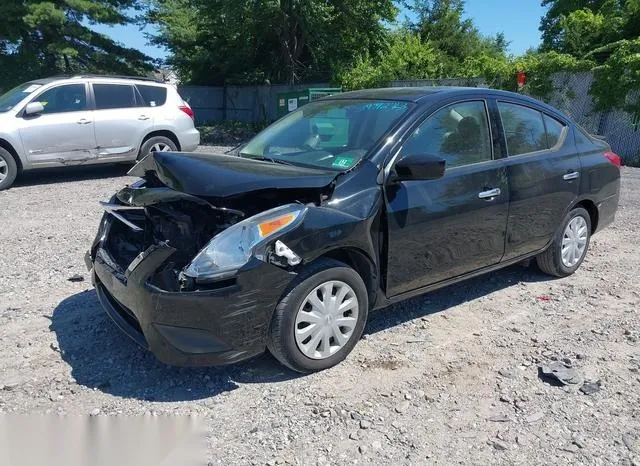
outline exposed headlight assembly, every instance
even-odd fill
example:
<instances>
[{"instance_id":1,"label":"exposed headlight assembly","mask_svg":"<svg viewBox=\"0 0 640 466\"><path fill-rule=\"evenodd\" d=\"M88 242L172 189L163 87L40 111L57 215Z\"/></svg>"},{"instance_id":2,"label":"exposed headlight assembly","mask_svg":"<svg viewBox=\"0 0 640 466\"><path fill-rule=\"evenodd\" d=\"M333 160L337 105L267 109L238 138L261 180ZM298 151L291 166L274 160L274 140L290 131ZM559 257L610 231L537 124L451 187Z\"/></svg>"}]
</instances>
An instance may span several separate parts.
<instances>
[{"instance_id":1,"label":"exposed headlight assembly","mask_svg":"<svg viewBox=\"0 0 640 466\"><path fill-rule=\"evenodd\" d=\"M248 262L257 247L276 234L292 230L300 224L307 210L306 206L299 204L290 204L266 211L242 221L228 228L217 235L201 250L184 272L187 277L202 279L218 279L230 275Z\"/></svg>"}]
</instances>

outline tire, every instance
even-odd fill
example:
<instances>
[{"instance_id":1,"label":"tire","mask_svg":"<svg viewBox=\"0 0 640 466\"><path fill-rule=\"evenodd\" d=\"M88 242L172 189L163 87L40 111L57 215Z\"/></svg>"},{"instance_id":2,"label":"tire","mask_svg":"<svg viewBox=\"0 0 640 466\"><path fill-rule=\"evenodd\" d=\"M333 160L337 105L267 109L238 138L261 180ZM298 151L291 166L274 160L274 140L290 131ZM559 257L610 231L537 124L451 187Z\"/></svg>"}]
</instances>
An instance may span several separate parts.
<instances>
[{"instance_id":1,"label":"tire","mask_svg":"<svg viewBox=\"0 0 640 466\"><path fill-rule=\"evenodd\" d=\"M591 219L589 213L583 208L579 207L572 210L567 214L560 227L554 236L553 240L549 248L535 258L540 270L549 275L557 277L565 277L573 274L579 268L585 257L588 251L591 235ZM577 224L582 224L586 227L584 248L581 253L580 257L576 259L576 263L567 263L562 256L563 241L569 224L574 221L577 217L581 217L581 220L576 220Z\"/></svg>"},{"instance_id":2,"label":"tire","mask_svg":"<svg viewBox=\"0 0 640 466\"><path fill-rule=\"evenodd\" d=\"M160 147L161 148L165 147L168 149L160 149L167 151L176 151L178 150L175 142L168 138L163 136L154 136L145 141L142 146L139 153L137 160L141 160L148 155L153 151L157 150L156 147Z\"/></svg>"},{"instance_id":3,"label":"tire","mask_svg":"<svg viewBox=\"0 0 640 466\"><path fill-rule=\"evenodd\" d=\"M18 172L18 168L15 160L11 153L4 148L0 147L0 191L9 188L14 182L17 176Z\"/></svg>"},{"instance_id":4,"label":"tire","mask_svg":"<svg viewBox=\"0 0 640 466\"><path fill-rule=\"evenodd\" d=\"M267 346L272 355L284 365L295 371L302 373L309 373L327 369L343 361L352 350L360 338L367 320L368 310L368 295L366 287L362 279L356 271L339 261L328 259L320 259L303 270L296 278L276 308L271 323L267 340ZM353 295L357 299L357 317L353 317L356 311L346 311L342 314L335 314L327 319L356 319L350 323L352 330L348 338L342 345L330 345L331 341L338 342L334 335L317 343L316 349L323 347L328 343L334 352L325 357L315 359L305 354L299 345L295 331L305 323L295 322L297 318L307 314L301 314L303 305L316 315L316 310L305 302L313 291L322 294L324 289L315 290L321 286L325 286L329 282L334 282L330 285L332 296L338 296L341 290L350 289L342 300L345 305L347 300L353 303ZM344 336L342 332L347 327L335 327ZM310 340L308 347L314 345ZM324 323L320 325L337 325Z\"/></svg>"}]
</instances>

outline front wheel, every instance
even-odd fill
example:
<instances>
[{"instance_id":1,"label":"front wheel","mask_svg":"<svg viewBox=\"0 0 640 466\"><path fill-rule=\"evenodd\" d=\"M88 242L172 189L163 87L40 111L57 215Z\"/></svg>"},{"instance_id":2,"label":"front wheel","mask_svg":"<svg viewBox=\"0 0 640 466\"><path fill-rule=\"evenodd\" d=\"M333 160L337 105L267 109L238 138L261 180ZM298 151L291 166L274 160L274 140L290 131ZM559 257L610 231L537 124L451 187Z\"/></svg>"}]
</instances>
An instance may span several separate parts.
<instances>
[{"instance_id":1,"label":"front wheel","mask_svg":"<svg viewBox=\"0 0 640 466\"><path fill-rule=\"evenodd\" d=\"M334 260L320 259L301 272L276 308L269 331L267 346L273 356L286 366L298 372L307 373L323 370L340 363L352 350L361 336L367 319L368 309L368 297L366 287L362 279L356 271L342 263Z\"/></svg>"},{"instance_id":2,"label":"front wheel","mask_svg":"<svg viewBox=\"0 0 640 466\"><path fill-rule=\"evenodd\" d=\"M584 208L578 207L569 212L565 218L560 228L554 237L553 241L548 249L536 257L537 264L541 270L547 274L558 277L565 277L572 274L579 268L585 257L590 243L591 229L591 219L589 214Z\"/></svg>"},{"instance_id":3,"label":"front wheel","mask_svg":"<svg viewBox=\"0 0 640 466\"><path fill-rule=\"evenodd\" d=\"M10 187L13 183L18 173L18 168L15 160L11 154L4 148L0 147L0 190L6 189Z\"/></svg>"}]
</instances>

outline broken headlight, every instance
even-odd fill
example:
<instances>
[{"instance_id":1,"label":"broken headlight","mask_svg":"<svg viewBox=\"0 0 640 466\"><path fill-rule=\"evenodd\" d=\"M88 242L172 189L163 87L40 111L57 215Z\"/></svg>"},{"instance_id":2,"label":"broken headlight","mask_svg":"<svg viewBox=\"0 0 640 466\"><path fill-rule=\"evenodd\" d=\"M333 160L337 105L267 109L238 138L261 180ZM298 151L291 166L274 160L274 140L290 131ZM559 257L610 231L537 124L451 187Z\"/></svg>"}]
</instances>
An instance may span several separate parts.
<instances>
[{"instance_id":1,"label":"broken headlight","mask_svg":"<svg viewBox=\"0 0 640 466\"><path fill-rule=\"evenodd\" d=\"M307 210L305 206L298 204L289 204L261 213L236 224L216 235L198 254L184 272L187 277L203 279L222 278L231 274L247 263L258 246L277 233L283 233L292 229L299 225Z\"/></svg>"}]
</instances>

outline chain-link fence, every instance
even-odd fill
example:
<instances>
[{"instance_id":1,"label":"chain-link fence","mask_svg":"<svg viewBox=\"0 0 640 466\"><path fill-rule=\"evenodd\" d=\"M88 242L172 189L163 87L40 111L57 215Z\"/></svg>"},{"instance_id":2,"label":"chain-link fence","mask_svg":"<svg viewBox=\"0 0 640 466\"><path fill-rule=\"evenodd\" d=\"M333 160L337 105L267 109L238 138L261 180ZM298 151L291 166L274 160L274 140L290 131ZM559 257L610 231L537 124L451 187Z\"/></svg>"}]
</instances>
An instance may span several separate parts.
<instances>
[{"instance_id":1,"label":"chain-link fence","mask_svg":"<svg viewBox=\"0 0 640 466\"><path fill-rule=\"evenodd\" d=\"M604 137L614 151L622 157L625 162L629 163L633 162L637 163L640 156L640 132L633 120L632 116L625 112L616 110L606 111L595 111L593 99L589 93L593 79L592 73L588 72L581 73L558 73L553 76L552 80L555 90L549 98L543 99L548 103L561 110L589 132Z\"/></svg>"}]
</instances>

